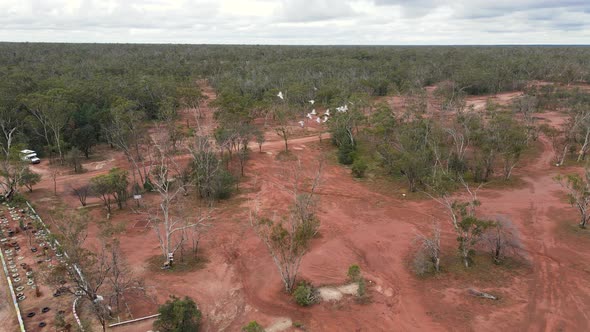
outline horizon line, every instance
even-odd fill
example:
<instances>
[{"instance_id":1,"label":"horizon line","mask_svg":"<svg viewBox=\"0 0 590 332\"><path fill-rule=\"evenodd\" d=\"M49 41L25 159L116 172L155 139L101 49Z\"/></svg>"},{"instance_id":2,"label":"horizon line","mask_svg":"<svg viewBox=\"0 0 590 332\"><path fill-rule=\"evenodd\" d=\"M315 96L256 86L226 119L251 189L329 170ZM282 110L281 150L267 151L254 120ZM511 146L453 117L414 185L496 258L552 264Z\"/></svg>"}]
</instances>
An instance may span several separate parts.
<instances>
[{"instance_id":1,"label":"horizon line","mask_svg":"<svg viewBox=\"0 0 590 332\"><path fill-rule=\"evenodd\" d=\"M519 44L515 43L483 44L295 44L251 43L186 43L164 42L76 42L54 41L4 41L0 40L0 44L45 44L98 45L173 45L196 46L266 46L299 47L463 47L491 47L495 46L504 47L518 47L516 46L529 47L533 46L542 47L589 47L590 44L557 44L545 43Z\"/></svg>"}]
</instances>

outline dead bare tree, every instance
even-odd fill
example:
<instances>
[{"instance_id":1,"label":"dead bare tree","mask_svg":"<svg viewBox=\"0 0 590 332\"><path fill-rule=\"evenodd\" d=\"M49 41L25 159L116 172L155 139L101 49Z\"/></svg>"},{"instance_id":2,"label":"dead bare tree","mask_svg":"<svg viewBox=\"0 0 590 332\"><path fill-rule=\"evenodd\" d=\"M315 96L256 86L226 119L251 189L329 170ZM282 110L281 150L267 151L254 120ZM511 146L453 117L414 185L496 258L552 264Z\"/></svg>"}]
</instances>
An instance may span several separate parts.
<instances>
[{"instance_id":1,"label":"dead bare tree","mask_svg":"<svg viewBox=\"0 0 590 332\"><path fill-rule=\"evenodd\" d=\"M57 178L59 177L60 173L59 167L58 169L57 166L53 165L54 166L50 166L50 176L52 180L53 184L53 189L54 195L57 195Z\"/></svg>"},{"instance_id":2,"label":"dead bare tree","mask_svg":"<svg viewBox=\"0 0 590 332\"><path fill-rule=\"evenodd\" d=\"M107 276L107 281L109 288L110 305L115 307L118 314L122 312L122 304L124 304L129 315L131 315L128 304L125 299L125 295L134 294L145 295L145 287L143 281L135 277L127 264L124 260L121 254L118 240L114 240L108 247L109 262L111 267L110 273Z\"/></svg>"},{"instance_id":3,"label":"dead bare tree","mask_svg":"<svg viewBox=\"0 0 590 332\"><path fill-rule=\"evenodd\" d=\"M419 232L416 236L416 240L420 245L415 262L415 268L420 271L416 271L421 274L427 270L422 261L428 260L432 267L437 274L440 270L440 262L441 248L440 233L441 235L440 224L437 222L433 222L430 235L425 235Z\"/></svg>"},{"instance_id":4,"label":"dead bare tree","mask_svg":"<svg viewBox=\"0 0 590 332\"><path fill-rule=\"evenodd\" d=\"M75 184L72 184L68 187L70 187L72 194L76 196L80 202L82 206L86 206L87 197L89 196L91 192L91 188L89 184L83 184L79 185Z\"/></svg>"},{"instance_id":5,"label":"dead bare tree","mask_svg":"<svg viewBox=\"0 0 590 332\"><path fill-rule=\"evenodd\" d=\"M311 187L304 192L301 187L302 179L302 172L300 162L293 172L293 187L288 190L293 196L293 201L289 213L285 216L278 218L275 212L273 219L262 217L255 202L250 214L251 224L259 237L265 244L273 260L279 271L287 293L292 292L303 256L308 252L311 241L319 230L320 222L315 215L317 202L315 194L320 184L322 165L321 161L319 167L312 181Z\"/></svg>"},{"instance_id":6,"label":"dead bare tree","mask_svg":"<svg viewBox=\"0 0 590 332\"><path fill-rule=\"evenodd\" d=\"M501 264L507 256L512 256L519 255L522 248L523 250L518 231L510 219L502 215L497 215L493 221L493 227L488 228L484 233L482 237L484 248L488 250L496 264Z\"/></svg>"},{"instance_id":7,"label":"dead bare tree","mask_svg":"<svg viewBox=\"0 0 590 332\"><path fill-rule=\"evenodd\" d=\"M176 233L181 234L185 229L196 228L203 225L208 218L207 214L200 214L193 218L179 216L178 213L173 213L179 203L179 198L186 189L187 183L178 179L183 175L178 165L164 146L157 145L156 159L159 164L152 166L153 186L160 196L160 200L159 209L150 213L150 219L153 228L157 235L164 259L164 266L170 267L173 261L174 253L179 249L183 242L183 237L179 240L175 237Z\"/></svg>"}]
</instances>

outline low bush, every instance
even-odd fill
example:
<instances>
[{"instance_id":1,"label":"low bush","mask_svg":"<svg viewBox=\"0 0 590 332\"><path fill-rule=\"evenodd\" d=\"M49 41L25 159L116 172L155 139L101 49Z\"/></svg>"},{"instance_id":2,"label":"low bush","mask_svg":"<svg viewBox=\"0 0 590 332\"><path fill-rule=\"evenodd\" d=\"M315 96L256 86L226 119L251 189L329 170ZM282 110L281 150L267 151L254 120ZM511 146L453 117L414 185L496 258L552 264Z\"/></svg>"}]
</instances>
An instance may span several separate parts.
<instances>
[{"instance_id":1,"label":"low bush","mask_svg":"<svg viewBox=\"0 0 590 332\"><path fill-rule=\"evenodd\" d=\"M355 148L356 147L351 144L343 144L339 146L338 151L338 162L344 165L349 165L353 164L355 157Z\"/></svg>"},{"instance_id":2,"label":"low bush","mask_svg":"<svg viewBox=\"0 0 590 332\"><path fill-rule=\"evenodd\" d=\"M257 322L255 321L251 321L240 330L243 332L264 332L264 328Z\"/></svg>"},{"instance_id":3,"label":"low bush","mask_svg":"<svg viewBox=\"0 0 590 332\"><path fill-rule=\"evenodd\" d=\"M430 258L423 249L420 249L415 255L412 263L412 267L417 276L423 276L435 273L435 266Z\"/></svg>"},{"instance_id":4,"label":"low bush","mask_svg":"<svg viewBox=\"0 0 590 332\"><path fill-rule=\"evenodd\" d=\"M232 195L236 181L235 177L228 171L223 168L218 174L215 179L214 198L220 200L228 199Z\"/></svg>"},{"instance_id":5,"label":"low bush","mask_svg":"<svg viewBox=\"0 0 590 332\"><path fill-rule=\"evenodd\" d=\"M353 282L358 282L361 277L361 272L360 267L356 264L352 264L348 269L347 276L350 281Z\"/></svg>"},{"instance_id":6,"label":"low bush","mask_svg":"<svg viewBox=\"0 0 590 332\"><path fill-rule=\"evenodd\" d=\"M357 302L363 304L367 303L371 300L370 299L367 293L366 284L366 280L362 277L360 277L358 281L357 298L356 297Z\"/></svg>"},{"instance_id":7,"label":"low bush","mask_svg":"<svg viewBox=\"0 0 590 332\"><path fill-rule=\"evenodd\" d=\"M167 302L159 307L158 311L160 315L153 325L154 329L163 332L177 332L183 331L199 332L202 314L197 305L191 298L187 297L183 299L172 297Z\"/></svg>"},{"instance_id":8,"label":"low bush","mask_svg":"<svg viewBox=\"0 0 590 332\"><path fill-rule=\"evenodd\" d=\"M292 326L295 328L301 329L305 329L305 325L303 323L295 321L295 322L292 323Z\"/></svg>"},{"instance_id":9,"label":"low bush","mask_svg":"<svg viewBox=\"0 0 590 332\"><path fill-rule=\"evenodd\" d=\"M355 159L352 165L352 175L356 178L363 178L368 167L368 166L364 159L359 157Z\"/></svg>"},{"instance_id":10,"label":"low bush","mask_svg":"<svg viewBox=\"0 0 590 332\"><path fill-rule=\"evenodd\" d=\"M309 282L301 281L293 293L294 300L298 305L306 307L314 304L318 302L318 294L317 289L315 289Z\"/></svg>"}]
</instances>

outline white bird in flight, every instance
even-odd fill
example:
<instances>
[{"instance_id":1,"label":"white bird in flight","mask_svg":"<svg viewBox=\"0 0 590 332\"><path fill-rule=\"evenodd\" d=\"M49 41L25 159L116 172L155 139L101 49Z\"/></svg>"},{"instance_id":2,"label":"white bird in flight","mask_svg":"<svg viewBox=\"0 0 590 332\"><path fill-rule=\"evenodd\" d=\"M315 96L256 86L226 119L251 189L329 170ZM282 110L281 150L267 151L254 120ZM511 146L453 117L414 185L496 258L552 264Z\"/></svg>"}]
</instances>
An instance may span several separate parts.
<instances>
[{"instance_id":1,"label":"white bird in flight","mask_svg":"<svg viewBox=\"0 0 590 332\"><path fill-rule=\"evenodd\" d=\"M316 115L317 114L315 109L313 109L310 114L312 115Z\"/></svg>"},{"instance_id":2,"label":"white bird in flight","mask_svg":"<svg viewBox=\"0 0 590 332\"><path fill-rule=\"evenodd\" d=\"M303 128L304 126L304 121L303 120L298 122L301 127Z\"/></svg>"},{"instance_id":3,"label":"white bird in flight","mask_svg":"<svg viewBox=\"0 0 590 332\"><path fill-rule=\"evenodd\" d=\"M316 121L317 123L321 123L321 118L319 117L317 117Z\"/></svg>"},{"instance_id":4,"label":"white bird in flight","mask_svg":"<svg viewBox=\"0 0 590 332\"><path fill-rule=\"evenodd\" d=\"M315 100L309 100L309 102L312 106L313 105L315 104Z\"/></svg>"},{"instance_id":5,"label":"white bird in flight","mask_svg":"<svg viewBox=\"0 0 590 332\"><path fill-rule=\"evenodd\" d=\"M310 119L312 119L312 114L311 113L307 113L306 117Z\"/></svg>"},{"instance_id":6,"label":"white bird in flight","mask_svg":"<svg viewBox=\"0 0 590 332\"><path fill-rule=\"evenodd\" d=\"M323 121L324 123L328 121L328 117L326 116L324 116Z\"/></svg>"},{"instance_id":7,"label":"white bird in flight","mask_svg":"<svg viewBox=\"0 0 590 332\"><path fill-rule=\"evenodd\" d=\"M282 92L283 91L279 91L278 95L277 93L277 97L278 97L283 100L284 100L284 96Z\"/></svg>"},{"instance_id":8,"label":"white bird in flight","mask_svg":"<svg viewBox=\"0 0 590 332\"><path fill-rule=\"evenodd\" d=\"M330 116L330 111L331 110L327 109L324 115L325 116Z\"/></svg>"}]
</instances>

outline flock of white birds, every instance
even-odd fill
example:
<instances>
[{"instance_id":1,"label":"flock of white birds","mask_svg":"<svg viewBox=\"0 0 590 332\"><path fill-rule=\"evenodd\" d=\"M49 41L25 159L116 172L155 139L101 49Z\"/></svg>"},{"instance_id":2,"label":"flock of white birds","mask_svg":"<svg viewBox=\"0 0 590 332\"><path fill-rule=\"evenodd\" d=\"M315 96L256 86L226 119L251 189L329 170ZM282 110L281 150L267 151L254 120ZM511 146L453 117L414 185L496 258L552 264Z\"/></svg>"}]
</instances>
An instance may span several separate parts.
<instances>
[{"instance_id":1,"label":"flock of white birds","mask_svg":"<svg viewBox=\"0 0 590 332\"><path fill-rule=\"evenodd\" d=\"M330 109L326 110L322 116L318 114L314 108L312 111L306 114L306 118L305 118L297 123L303 128L306 123L306 119L313 121L315 120L318 124L325 123L329 120L330 114ZM348 110L348 105L346 104L335 109L339 113L346 113ZM284 94L280 90L277 97L284 101ZM316 103L314 99L308 101L312 106Z\"/></svg>"}]
</instances>

